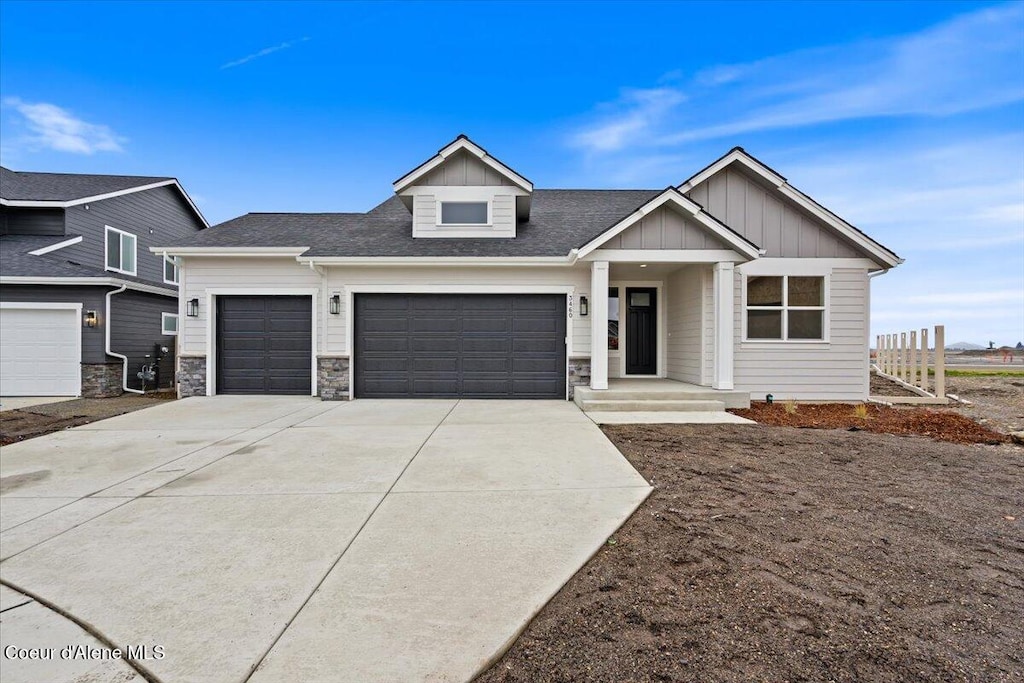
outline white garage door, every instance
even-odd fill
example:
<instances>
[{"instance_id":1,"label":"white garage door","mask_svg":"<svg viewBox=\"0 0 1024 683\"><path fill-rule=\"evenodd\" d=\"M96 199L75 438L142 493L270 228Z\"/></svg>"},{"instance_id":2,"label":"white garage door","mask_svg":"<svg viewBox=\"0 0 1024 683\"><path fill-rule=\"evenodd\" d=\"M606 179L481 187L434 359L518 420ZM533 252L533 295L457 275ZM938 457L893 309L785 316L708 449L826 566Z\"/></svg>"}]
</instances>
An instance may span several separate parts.
<instances>
[{"instance_id":1,"label":"white garage door","mask_svg":"<svg viewBox=\"0 0 1024 683\"><path fill-rule=\"evenodd\" d=\"M43 305L33 304L13 305L8 303L0 305L0 396L76 396L80 394L81 328L79 307L71 308L58 304Z\"/></svg>"}]
</instances>

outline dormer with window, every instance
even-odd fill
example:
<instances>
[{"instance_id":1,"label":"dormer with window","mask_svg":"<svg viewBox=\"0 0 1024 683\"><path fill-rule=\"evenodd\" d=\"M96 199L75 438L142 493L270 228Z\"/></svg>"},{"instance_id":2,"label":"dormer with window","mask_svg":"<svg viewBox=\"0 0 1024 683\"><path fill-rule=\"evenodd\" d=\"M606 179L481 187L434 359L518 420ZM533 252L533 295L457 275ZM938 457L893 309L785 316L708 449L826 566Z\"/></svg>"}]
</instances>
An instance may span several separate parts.
<instances>
[{"instance_id":1,"label":"dormer with window","mask_svg":"<svg viewBox=\"0 0 1024 683\"><path fill-rule=\"evenodd\" d=\"M532 183L492 156L465 136L461 134L456 140L443 148L433 157L394 183L394 189L413 216L413 237L420 238L515 238L517 223L529 219Z\"/></svg>"}]
</instances>

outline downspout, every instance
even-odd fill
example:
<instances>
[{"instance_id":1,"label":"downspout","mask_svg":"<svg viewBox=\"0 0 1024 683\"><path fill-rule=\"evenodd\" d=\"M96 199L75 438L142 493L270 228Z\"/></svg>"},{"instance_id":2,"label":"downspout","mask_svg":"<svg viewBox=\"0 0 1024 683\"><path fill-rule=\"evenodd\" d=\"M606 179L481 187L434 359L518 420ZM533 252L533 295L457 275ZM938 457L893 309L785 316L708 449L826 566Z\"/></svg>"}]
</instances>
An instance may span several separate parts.
<instances>
[{"instance_id":1,"label":"downspout","mask_svg":"<svg viewBox=\"0 0 1024 683\"><path fill-rule=\"evenodd\" d=\"M122 285L119 289L109 291L106 295L105 347L105 351L107 355L113 356L121 359L123 364L122 375L122 387L125 392L140 394L144 394L144 391L133 389L128 387L128 360L127 356L111 351L111 299L112 295L121 293L127 290L127 285Z\"/></svg>"}]
</instances>

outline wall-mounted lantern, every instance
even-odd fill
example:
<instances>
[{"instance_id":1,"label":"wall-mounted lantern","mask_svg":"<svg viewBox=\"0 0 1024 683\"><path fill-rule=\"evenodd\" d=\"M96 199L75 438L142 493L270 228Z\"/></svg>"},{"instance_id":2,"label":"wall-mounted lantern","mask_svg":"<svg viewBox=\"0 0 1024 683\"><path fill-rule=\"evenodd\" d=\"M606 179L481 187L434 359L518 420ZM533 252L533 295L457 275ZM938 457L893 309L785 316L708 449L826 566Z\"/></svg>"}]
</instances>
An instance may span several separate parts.
<instances>
[{"instance_id":1,"label":"wall-mounted lantern","mask_svg":"<svg viewBox=\"0 0 1024 683\"><path fill-rule=\"evenodd\" d=\"M330 297L329 304L329 311L331 315L339 315L341 311L341 299L340 294L335 294Z\"/></svg>"},{"instance_id":2,"label":"wall-mounted lantern","mask_svg":"<svg viewBox=\"0 0 1024 683\"><path fill-rule=\"evenodd\" d=\"M199 308L199 302L198 298L194 298L186 301L186 317L197 317Z\"/></svg>"},{"instance_id":3,"label":"wall-mounted lantern","mask_svg":"<svg viewBox=\"0 0 1024 683\"><path fill-rule=\"evenodd\" d=\"M579 304L579 313L581 317L587 316L589 312L589 304L588 297L581 294Z\"/></svg>"},{"instance_id":4,"label":"wall-mounted lantern","mask_svg":"<svg viewBox=\"0 0 1024 683\"><path fill-rule=\"evenodd\" d=\"M97 327L98 323L98 316L96 310L86 310L83 316L83 326L89 328L93 328Z\"/></svg>"}]
</instances>

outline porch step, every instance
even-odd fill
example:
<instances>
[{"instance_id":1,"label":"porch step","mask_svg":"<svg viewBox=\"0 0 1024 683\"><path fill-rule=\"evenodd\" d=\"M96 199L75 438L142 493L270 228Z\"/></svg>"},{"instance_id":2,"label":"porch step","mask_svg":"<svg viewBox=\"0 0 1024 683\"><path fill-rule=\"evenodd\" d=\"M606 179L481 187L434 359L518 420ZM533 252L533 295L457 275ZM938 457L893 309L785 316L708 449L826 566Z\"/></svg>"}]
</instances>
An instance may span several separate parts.
<instances>
[{"instance_id":1,"label":"porch step","mask_svg":"<svg viewBox=\"0 0 1024 683\"><path fill-rule=\"evenodd\" d=\"M586 412L702 412L724 412L726 403L716 400L695 400L691 399L679 400L657 398L653 399L649 398L643 399L585 399L580 402L580 407Z\"/></svg>"},{"instance_id":2,"label":"porch step","mask_svg":"<svg viewBox=\"0 0 1024 683\"><path fill-rule=\"evenodd\" d=\"M574 400L582 409L585 401L708 401L723 403L725 408L750 408L750 393L742 391L728 391L700 388L674 389L663 385L646 389L620 389L594 390L584 386L575 387Z\"/></svg>"}]
</instances>

